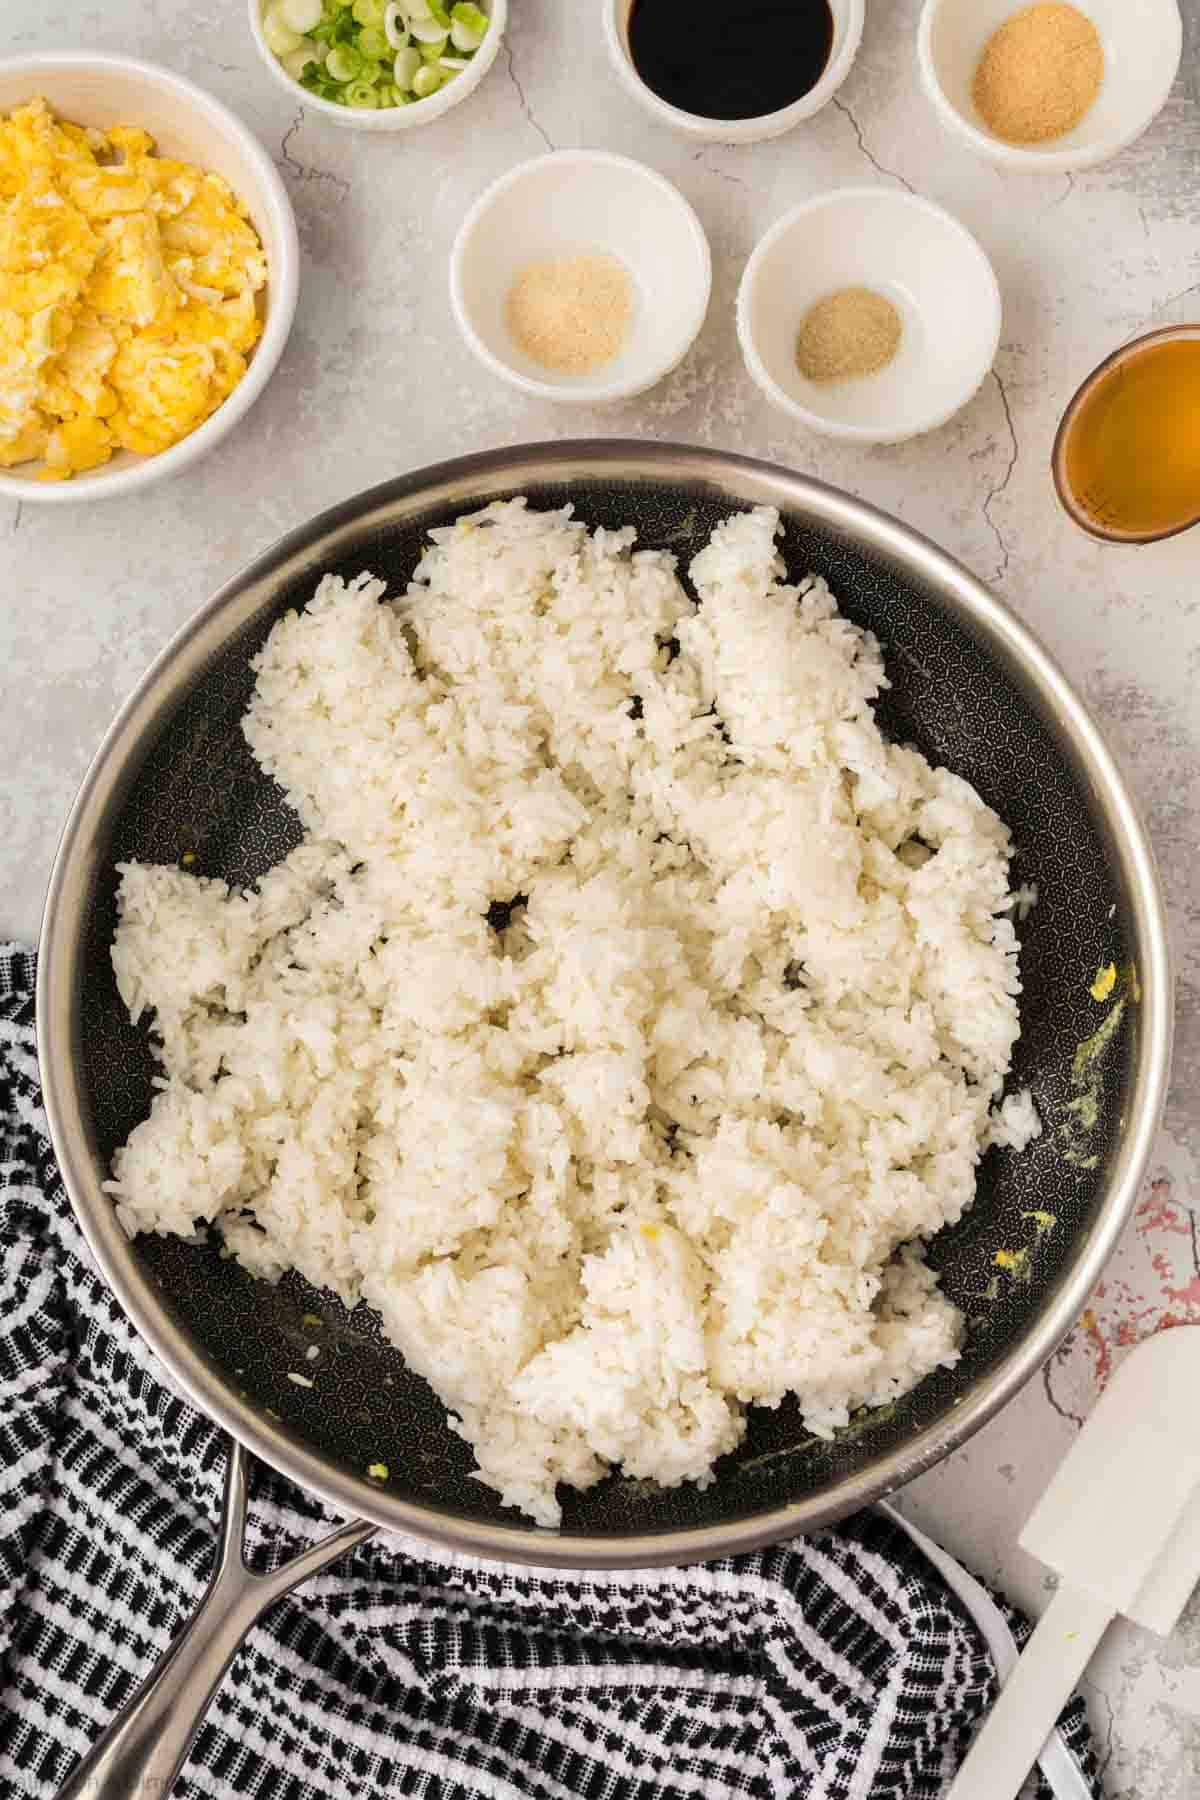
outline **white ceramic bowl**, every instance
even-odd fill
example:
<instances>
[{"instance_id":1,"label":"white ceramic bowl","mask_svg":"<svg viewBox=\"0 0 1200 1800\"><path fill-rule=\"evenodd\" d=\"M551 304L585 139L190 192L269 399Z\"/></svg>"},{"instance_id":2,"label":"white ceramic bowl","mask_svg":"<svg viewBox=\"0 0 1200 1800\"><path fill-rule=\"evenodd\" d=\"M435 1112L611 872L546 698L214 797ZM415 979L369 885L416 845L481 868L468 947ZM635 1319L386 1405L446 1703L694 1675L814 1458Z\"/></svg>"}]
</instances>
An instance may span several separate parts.
<instances>
[{"instance_id":1,"label":"white ceramic bowl","mask_svg":"<svg viewBox=\"0 0 1200 1800\"><path fill-rule=\"evenodd\" d=\"M68 120L104 128L123 122L148 129L162 154L185 159L222 176L246 205L267 253L268 265L264 329L241 382L211 416L178 444L150 458L119 450L107 464L64 481L40 482L35 468L0 471L0 495L28 503L67 504L126 495L181 472L204 456L234 429L262 391L279 361L291 327L297 302L300 256L294 214L280 175L258 140L223 104L187 80L163 68L136 59L85 52L65 52L0 59L0 114L39 95Z\"/></svg>"},{"instance_id":2,"label":"white ceramic bowl","mask_svg":"<svg viewBox=\"0 0 1200 1800\"><path fill-rule=\"evenodd\" d=\"M1095 102L1073 131L1043 144L1013 145L995 136L982 119L971 96L975 72L990 35L1010 16L1023 8L1028 0L926 0L918 31L918 61L923 85L943 124L981 156L1005 169L1037 173L1064 173L1094 166L1117 155L1147 129L1166 101L1178 69L1182 48L1182 24L1177 0L1072 0L1076 7L1091 19L1101 36L1105 62L1104 80Z\"/></svg>"},{"instance_id":3,"label":"white ceramic bowl","mask_svg":"<svg viewBox=\"0 0 1200 1800\"><path fill-rule=\"evenodd\" d=\"M901 441L942 425L974 395L991 367L999 344L1001 305L998 284L985 253L964 226L935 204L899 190L866 187L833 190L798 206L777 222L755 248L742 277L737 300L738 335L749 372L766 395L782 410L812 430L861 443ZM805 312L819 299L846 286L866 286L889 298L901 314L903 336L894 360L870 377L818 384L802 375L795 360L796 339Z\"/></svg>"},{"instance_id":4,"label":"white ceramic bowl","mask_svg":"<svg viewBox=\"0 0 1200 1800\"><path fill-rule=\"evenodd\" d=\"M833 41L829 60L819 81L807 93L786 108L747 119L721 120L687 112L664 101L643 81L630 54L628 26L634 0L603 0L605 28L609 51L618 76L630 94L663 123L698 140L729 143L751 143L779 136L816 113L829 101L848 75L861 41L865 14L865 0L829 0L834 26ZM683 21L685 28L704 30L703 5Z\"/></svg>"},{"instance_id":5,"label":"white ceramic bowl","mask_svg":"<svg viewBox=\"0 0 1200 1800\"><path fill-rule=\"evenodd\" d=\"M450 289L453 312L468 344L486 367L527 394L554 401L593 404L622 400L649 389L682 360L704 322L711 290L711 254L703 229L692 207L665 178L636 161L608 152L562 151L523 162L496 181L470 209L458 233L451 256ZM506 324L506 297L522 269L531 262L606 251L625 263L634 287L634 311L627 342L615 360L589 375L558 375L529 358L513 341Z\"/></svg>"},{"instance_id":6,"label":"white ceramic bowl","mask_svg":"<svg viewBox=\"0 0 1200 1800\"><path fill-rule=\"evenodd\" d=\"M435 121L467 98L479 86L498 56L507 22L508 0L477 0L491 21L485 38L466 69L431 96L414 104L380 110L356 109L325 100L309 92L284 69L267 44L262 30L263 0L248 0L248 16L252 36L261 56L277 83L289 93L291 99L342 128L378 132L407 131Z\"/></svg>"}]
</instances>

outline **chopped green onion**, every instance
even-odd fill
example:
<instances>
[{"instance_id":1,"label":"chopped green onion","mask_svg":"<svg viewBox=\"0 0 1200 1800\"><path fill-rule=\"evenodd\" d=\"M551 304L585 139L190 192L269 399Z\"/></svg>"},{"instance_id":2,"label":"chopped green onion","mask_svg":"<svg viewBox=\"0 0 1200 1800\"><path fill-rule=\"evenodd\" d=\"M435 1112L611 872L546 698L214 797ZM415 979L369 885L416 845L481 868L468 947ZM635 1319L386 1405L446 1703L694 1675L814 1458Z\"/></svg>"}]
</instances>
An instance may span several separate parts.
<instances>
[{"instance_id":1,"label":"chopped green onion","mask_svg":"<svg viewBox=\"0 0 1200 1800\"><path fill-rule=\"evenodd\" d=\"M445 77L435 64L425 64L417 71L412 84L412 90L418 99L429 97L440 89L445 83Z\"/></svg>"},{"instance_id":2,"label":"chopped green onion","mask_svg":"<svg viewBox=\"0 0 1200 1800\"><path fill-rule=\"evenodd\" d=\"M293 80L299 80L306 68L318 60L316 49L310 39L302 39L301 44L295 49L280 59L283 67Z\"/></svg>"},{"instance_id":3,"label":"chopped green onion","mask_svg":"<svg viewBox=\"0 0 1200 1800\"><path fill-rule=\"evenodd\" d=\"M299 34L304 35L310 32L320 23L323 12L322 0L278 0L276 11L286 25Z\"/></svg>"},{"instance_id":4,"label":"chopped green onion","mask_svg":"<svg viewBox=\"0 0 1200 1800\"><path fill-rule=\"evenodd\" d=\"M488 29L488 18L478 6L460 0L452 7L450 32L454 48L461 52L474 52L482 42Z\"/></svg>"},{"instance_id":5,"label":"chopped green onion","mask_svg":"<svg viewBox=\"0 0 1200 1800\"><path fill-rule=\"evenodd\" d=\"M286 23L278 7L273 7L263 18L263 36L273 54L277 57L281 58L295 50L300 46L302 34L295 31Z\"/></svg>"},{"instance_id":6,"label":"chopped green onion","mask_svg":"<svg viewBox=\"0 0 1200 1800\"><path fill-rule=\"evenodd\" d=\"M352 82L359 76L363 60L357 51L352 46L337 44L330 50L325 60L325 67L331 79L339 83Z\"/></svg>"},{"instance_id":7,"label":"chopped green onion","mask_svg":"<svg viewBox=\"0 0 1200 1800\"><path fill-rule=\"evenodd\" d=\"M487 13L466 0L330 0L263 0L263 34L287 75L320 99L359 110L398 107L429 97L464 71L490 26Z\"/></svg>"},{"instance_id":8,"label":"chopped green onion","mask_svg":"<svg viewBox=\"0 0 1200 1800\"><path fill-rule=\"evenodd\" d=\"M358 33L357 46L364 57L382 62L389 57L389 46L387 38L382 29L374 27L365 27Z\"/></svg>"},{"instance_id":9,"label":"chopped green onion","mask_svg":"<svg viewBox=\"0 0 1200 1800\"><path fill-rule=\"evenodd\" d=\"M393 66L393 81L396 88L402 93L407 93L412 87L416 73L422 65L419 53L414 47L410 46L397 52Z\"/></svg>"},{"instance_id":10,"label":"chopped green onion","mask_svg":"<svg viewBox=\"0 0 1200 1800\"><path fill-rule=\"evenodd\" d=\"M324 100L335 102L340 101L340 89L328 81L321 64L310 64L299 79L302 87L307 91Z\"/></svg>"}]
</instances>

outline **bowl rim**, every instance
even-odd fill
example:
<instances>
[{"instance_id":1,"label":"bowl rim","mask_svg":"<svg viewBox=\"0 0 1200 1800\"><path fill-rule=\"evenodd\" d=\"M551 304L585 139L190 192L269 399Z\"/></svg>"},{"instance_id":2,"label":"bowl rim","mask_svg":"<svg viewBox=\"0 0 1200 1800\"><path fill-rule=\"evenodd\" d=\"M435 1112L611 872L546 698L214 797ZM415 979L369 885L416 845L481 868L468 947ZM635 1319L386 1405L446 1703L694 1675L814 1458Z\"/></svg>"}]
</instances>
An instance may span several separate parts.
<instances>
[{"instance_id":1,"label":"bowl rim","mask_svg":"<svg viewBox=\"0 0 1200 1800\"><path fill-rule=\"evenodd\" d=\"M1130 790L1094 719L1047 650L1019 617L959 562L909 526L852 496L775 464L697 447L616 438L552 441L491 451L419 469L349 498L286 535L224 584L172 638L122 707L93 759L68 818L52 870L39 949L36 994L37 1045L50 1136L75 1217L102 1273L138 1332L191 1402L252 1452L337 1510L451 1552L541 1567L606 1569L677 1564L746 1551L830 1524L913 1479L965 1442L1025 1384L1073 1327L1133 1210L1159 1125L1169 1074L1173 1004L1165 907L1151 846ZM348 1471L249 1404L185 1334L122 1230L87 1146L77 1055L76 983L90 872L105 811L122 793L129 765L163 702L183 691L210 654L256 611L284 568L317 567L329 537L377 516L380 524L436 503L450 505L544 481L632 479L723 484L740 503L772 503L808 512L917 579L1024 674L1087 778L1129 897L1130 929L1140 956L1141 1013L1126 1123L1093 1220L1036 1319L990 1371L942 1417L822 1495L812 1495L721 1525L607 1538L463 1519L399 1497Z\"/></svg>"},{"instance_id":2,"label":"bowl rim","mask_svg":"<svg viewBox=\"0 0 1200 1800\"><path fill-rule=\"evenodd\" d=\"M559 403L600 405L634 397L649 390L676 367L694 343L707 317L712 288L712 250L698 214L680 190L655 168L614 151L583 149L565 149L545 152L514 165L485 188L466 213L455 236L449 261L449 288L452 311L466 344L485 367L526 395ZM700 273L695 289L695 302L677 337L647 371L604 383L552 382L525 375L494 352L475 327L464 289L463 270L470 239L487 213L504 194L550 163L598 166L616 170L652 185L678 210L687 225L700 258Z\"/></svg>"},{"instance_id":3,"label":"bowl rim","mask_svg":"<svg viewBox=\"0 0 1200 1800\"><path fill-rule=\"evenodd\" d=\"M0 75L80 70L131 77L170 96L185 109L204 115L257 173L281 253L274 259L264 242L268 258L267 307L263 330L239 384L197 428L166 450L111 471L104 466L86 478L44 482L30 476L17 477L0 470L0 496L25 504L66 505L120 498L176 475L212 450L240 422L262 392L277 367L293 323L299 292L300 250L295 214L281 174L256 136L222 101L187 78L161 65L131 56L85 51L46 51L0 58Z\"/></svg>"},{"instance_id":4,"label":"bowl rim","mask_svg":"<svg viewBox=\"0 0 1200 1800\"><path fill-rule=\"evenodd\" d=\"M683 110L662 99L640 76L622 38L622 21L633 0L604 0L605 35L611 59L624 88L656 118L686 136L711 142L750 143L782 135L823 109L844 82L857 56L865 26L866 0L841 0L848 21L844 42L811 89L784 108L745 119L721 120Z\"/></svg>"},{"instance_id":5,"label":"bowl rim","mask_svg":"<svg viewBox=\"0 0 1200 1800\"><path fill-rule=\"evenodd\" d=\"M491 26L467 69L433 95L410 106L377 110L348 108L311 93L286 72L267 44L262 29L263 0L247 0L247 14L251 35L261 57L277 83L289 93L293 100L344 129L380 132L400 132L433 123L470 96L478 88L498 56L507 26L508 0L484 0Z\"/></svg>"},{"instance_id":6,"label":"bowl rim","mask_svg":"<svg viewBox=\"0 0 1200 1800\"><path fill-rule=\"evenodd\" d=\"M999 347L1002 325L1002 295L992 262L974 234L954 215L934 201L904 190L868 184L828 189L789 209L759 238L745 266L736 297L736 330L748 372L763 393L780 409L818 434L859 443L899 443L942 427L973 399L992 370ZM951 403L932 409L916 420L891 427L836 420L809 407L787 392L771 375L759 351L751 321L752 299L765 259L781 238L806 216L845 203L854 204L882 199L900 208L919 211L949 227L976 264L991 316L991 349L976 379Z\"/></svg>"},{"instance_id":7,"label":"bowl rim","mask_svg":"<svg viewBox=\"0 0 1200 1800\"><path fill-rule=\"evenodd\" d=\"M1097 166L1116 157L1146 132L1165 104L1178 74L1183 48L1183 26L1178 0L1157 0L1164 27L1171 31L1174 41L1170 72L1151 106L1136 123L1098 143L1058 150L1011 144L975 126L950 99L943 86L932 46L932 33L937 16L949 0L924 0L917 31L917 57L920 76L927 96L944 125L961 136L982 158L1010 171L1034 174L1065 174ZM1013 11L1018 10L1025 0L1013 0Z\"/></svg>"}]
</instances>

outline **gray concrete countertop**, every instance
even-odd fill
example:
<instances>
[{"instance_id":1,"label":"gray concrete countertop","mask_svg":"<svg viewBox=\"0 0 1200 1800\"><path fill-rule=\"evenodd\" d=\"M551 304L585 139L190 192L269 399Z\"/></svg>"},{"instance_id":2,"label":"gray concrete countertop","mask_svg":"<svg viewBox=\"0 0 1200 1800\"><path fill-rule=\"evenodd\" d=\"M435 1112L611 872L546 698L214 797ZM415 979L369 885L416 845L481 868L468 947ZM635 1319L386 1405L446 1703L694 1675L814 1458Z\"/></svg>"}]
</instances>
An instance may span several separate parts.
<instances>
[{"instance_id":1,"label":"gray concrete countertop","mask_svg":"<svg viewBox=\"0 0 1200 1800\"><path fill-rule=\"evenodd\" d=\"M0 54L66 46L132 52L173 66L230 103L272 150L296 204L304 255L300 309L283 364L246 423L192 475L129 500L64 511L0 502L0 768L0 933L33 940L57 834L88 759L120 701L171 633L244 561L322 507L400 471L475 448L556 436L646 434L772 457L854 491L931 535L992 584L1048 642L1122 749L1157 845L1176 930L1181 1005L1174 1094L1140 1210L1088 1312L1042 1376L962 1452L901 1495L900 1506L978 1571L1036 1611L1046 1600L1045 1573L1015 1551L1018 1529L1123 1348L1166 1324L1200 1321L1196 1155L1200 1145L1200 615L1195 576L1200 535L1141 550L1099 548L1075 531L1056 506L1047 469L1054 424L1073 387L1101 356L1141 325L1200 313L1200 273L1192 214L1200 149L1200 5L1190 0L1182 77L1153 131L1111 165L1076 177L1001 175L942 134L918 86L914 49L918 0L870 0L865 41L849 81L821 115L777 142L741 149L685 143L644 115L612 78L602 40L599 0L513 0L509 42L477 96L428 129L383 139L339 130L294 105L261 68L238 0L111 0L103 9L57 0L4 0ZM997 367L969 408L944 430L912 444L864 451L810 437L770 410L744 373L733 332L733 293L752 243L788 206L831 185L868 182L907 186L946 205L975 232L995 262L1006 316ZM481 371L459 339L446 302L446 256L465 207L502 170L549 147L615 147L663 170L693 202L712 239L716 279L709 321L687 361L650 396L602 414L528 401ZM1200 1782L1200 1602L1168 1643L1115 1626L1093 1667L1090 1686L1111 1800L1190 1800Z\"/></svg>"}]
</instances>

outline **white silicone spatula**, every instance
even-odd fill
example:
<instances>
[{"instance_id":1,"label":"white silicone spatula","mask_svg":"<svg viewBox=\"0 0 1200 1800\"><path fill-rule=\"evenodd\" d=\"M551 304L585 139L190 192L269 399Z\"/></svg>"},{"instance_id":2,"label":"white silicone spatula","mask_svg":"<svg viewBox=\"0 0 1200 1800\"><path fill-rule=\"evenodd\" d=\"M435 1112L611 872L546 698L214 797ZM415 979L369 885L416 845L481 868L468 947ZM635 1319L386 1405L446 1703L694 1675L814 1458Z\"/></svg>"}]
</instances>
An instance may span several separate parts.
<instances>
[{"instance_id":1,"label":"white silicone spatula","mask_svg":"<svg viewBox=\"0 0 1200 1800\"><path fill-rule=\"evenodd\" d=\"M984 1723L947 1795L947 1800L1013 1800L1110 1621L1119 1613L1159 1635L1171 1632L1200 1576L1200 1329L1183 1327L1163 1332L1136 1347L1118 1369L1021 1535L1021 1546L1060 1574L1059 1587Z\"/></svg>"}]
</instances>

